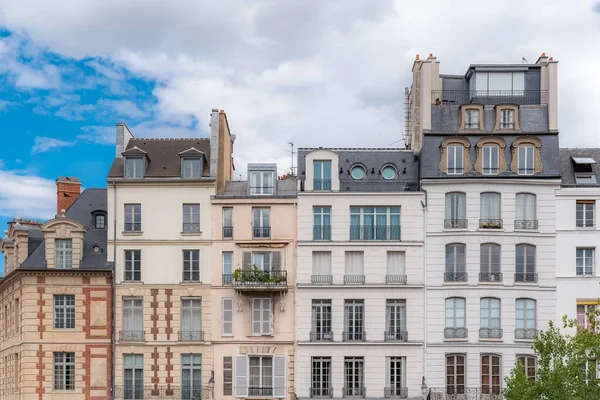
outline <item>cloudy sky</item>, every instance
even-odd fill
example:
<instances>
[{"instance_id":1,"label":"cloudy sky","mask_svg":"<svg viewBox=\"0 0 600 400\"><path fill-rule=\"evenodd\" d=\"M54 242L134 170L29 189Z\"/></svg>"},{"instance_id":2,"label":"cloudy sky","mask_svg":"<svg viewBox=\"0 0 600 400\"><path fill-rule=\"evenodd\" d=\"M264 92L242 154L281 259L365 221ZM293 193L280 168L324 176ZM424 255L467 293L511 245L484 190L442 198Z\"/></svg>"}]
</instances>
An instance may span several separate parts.
<instances>
[{"instance_id":1,"label":"cloudy sky","mask_svg":"<svg viewBox=\"0 0 600 400\"><path fill-rule=\"evenodd\" d=\"M559 87L561 146L600 146L597 111L600 100L600 9L598 1L532 0L477 1L311 0L66 0L60 1L0 0L0 223L4 226L9 217L51 218L55 211L55 178L61 175L79 176L86 187L104 187L106 173L114 155L114 124L124 120L137 137L168 136L176 137L205 136L211 107L225 109L233 132L237 135L235 155L240 170L249 161L278 162L282 173L291 165L287 142L302 146L387 146L400 140L404 87L410 85L410 73L415 54L435 54L441 62L441 73L464 73L470 63L534 62L543 51L559 61Z\"/></svg>"}]
</instances>

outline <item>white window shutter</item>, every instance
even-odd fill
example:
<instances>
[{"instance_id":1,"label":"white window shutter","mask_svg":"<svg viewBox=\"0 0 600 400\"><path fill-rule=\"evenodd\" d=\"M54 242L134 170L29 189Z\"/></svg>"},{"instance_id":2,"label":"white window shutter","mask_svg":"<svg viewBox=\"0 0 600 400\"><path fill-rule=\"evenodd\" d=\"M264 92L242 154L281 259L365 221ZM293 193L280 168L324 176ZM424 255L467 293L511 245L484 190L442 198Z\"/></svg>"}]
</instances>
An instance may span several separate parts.
<instances>
[{"instance_id":1,"label":"white window shutter","mask_svg":"<svg viewBox=\"0 0 600 400\"><path fill-rule=\"evenodd\" d=\"M233 298L222 298L222 335L227 336L233 335Z\"/></svg>"},{"instance_id":2,"label":"white window shutter","mask_svg":"<svg viewBox=\"0 0 600 400\"><path fill-rule=\"evenodd\" d=\"M237 355L235 358L235 397L248 397L248 359L246 355Z\"/></svg>"},{"instance_id":3,"label":"white window shutter","mask_svg":"<svg viewBox=\"0 0 600 400\"><path fill-rule=\"evenodd\" d=\"M275 355L273 358L273 397L278 398L286 398L286 356L281 356Z\"/></svg>"}]
</instances>

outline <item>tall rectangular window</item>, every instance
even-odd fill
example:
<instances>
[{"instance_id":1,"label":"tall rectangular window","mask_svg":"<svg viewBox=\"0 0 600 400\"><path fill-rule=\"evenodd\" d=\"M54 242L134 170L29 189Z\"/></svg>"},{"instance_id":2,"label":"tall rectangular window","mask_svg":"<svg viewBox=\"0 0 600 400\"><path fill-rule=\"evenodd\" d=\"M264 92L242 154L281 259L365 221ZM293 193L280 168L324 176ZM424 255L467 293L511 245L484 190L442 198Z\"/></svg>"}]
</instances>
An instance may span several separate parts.
<instances>
[{"instance_id":1,"label":"tall rectangular window","mask_svg":"<svg viewBox=\"0 0 600 400\"><path fill-rule=\"evenodd\" d=\"M333 341L332 328L332 311L331 300L312 300L312 317L311 341Z\"/></svg>"},{"instance_id":2,"label":"tall rectangular window","mask_svg":"<svg viewBox=\"0 0 600 400\"><path fill-rule=\"evenodd\" d=\"M466 209L466 194L461 192L445 193L445 228L467 228Z\"/></svg>"},{"instance_id":3,"label":"tall rectangular window","mask_svg":"<svg viewBox=\"0 0 600 400\"><path fill-rule=\"evenodd\" d=\"M530 145L522 145L518 147L518 175L533 175L535 171L534 166L534 147Z\"/></svg>"},{"instance_id":4,"label":"tall rectangular window","mask_svg":"<svg viewBox=\"0 0 600 400\"><path fill-rule=\"evenodd\" d=\"M311 283L319 283L332 284L331 258L331 251L312 251L312 268Z\"/></svg>"},{"instance_id":5,"label":"tall rectangular window","mask_svg":"<svg viewBox=\"0 0 600 400\"><path fill-rule=\"evenodd\" d=\"M271 270L271 252L252 252L252 267L257 266L258 270L267 272Z\"/></svg>"},{"instance_id":6,"label":"tall rectangular window","mask_svg":"<svg viewBox=\"0 0 600 400\"><path fill-rule=\"evenodd\" d=\"M123 354L123 364L124 368L123 372L124 380L124 400L144 400L143 358L143 354Z\"/></svg>"},{"instance_id":7,"label":"tall rectangular window","mask_svg":"<svg viewBox=\"0 0 600 400\"><path fill-rule=\"evenodd\" d=\"M482 160L482 173L490 175L499 173L499 147L495 145L487 145L482 147L482 153L483 157Z\"/></svg>"},{"instance_id":8,"label":"tall rectangular window","mask_svg":"<svg viewBox=\"0 0 600 400\"><path fill-rule=\"evenodd\" d=\"M234 303L234 299L230 297L223 297L222 300L222 336L233 336L234 316L233 312Z\"/></svg>"},{"instance_id":9,"label":"tall rectangular window","mask_svg":"<svg viewBox=\"0 0 600 400\"><path fill-rule=\"evenodd\" d=\"M96 214L94 217L94 225L95 229L105 229L106 227L106 218L105 214Z\"/></svg>"},{"instance_id":10,"label":"tall rectangular window","mask_svg":"<svg viewBox=\"0 0 600 400\"><path fill-rule=\"evenodd\" d=\"M482 394L490 394L499 395L501 391L501 360L500 356L494 355L481 355L481 374Z\"/></svg>"},{"instance_id":11,"label":"tall rectangular window","mask_svg":"<svg viewBox=\"0 0 600 400\"><path fill-rule=\"evenodd\" d=\"M75 356L73 352L54 352L54 390L75 390Z\"/></svg>"},{"instance_id":12,"label":"tall rectangular window","mask_svg":"<svg viewBox=\"0 0 600 400\"><path fill-rule=\"evenodd\" d=\"M388 284L406 284L407 282L406 278L405 263L405 252L392 251L388 251L387 254L386 282Z\"/></svg>"},{"instance_id":13,"label":"tall rectangular window","mask_svg":"<svg viewBox=\"0 0 600 400\"><path fill-rule=\"evenodd\" d=\"M253 208L253 238L269 238L271 234L270 213L270 208Z\"/></svg>"},{"instance_id":14,"label":"tall rectangular window","mask_svg":"<svg viewBox=\"0 0 600 400\"><path fill-rule=\"evenodd\" d=\"M123 298L123 330L121 333L121 341L139 341L144 340L143 315L143 300L140 298Z\"/></svg>"},{"instance_id":15,"label":"tall rectangular window","mask_svg":"<svg viewBox=\"0 0 600 400\"><path fill-rule=\"evenodd\" d=\"M137 158L125 157L125 178L130 179L140 179L144 177L144 172L145 160L142 158Z\"/></svg>"},{"instance_id":16,"label":"tall rectangular window","mask_svg":"<svg viewBox=\"0 0 600 400\"><path fill-rule=\"evenodd\" d=\"M232 285L233 263L233 252L222 252L222 277L223 285Z\"/></svg>"},{"instance_id":17,"label":"tall rectangular window","mask_svg":"<svg viewBox=\"0 0 600 400\"><path fill-rule=\"evenodd\" d=\"M233 208L231 207L223 207L222 212L223 234L223 238L232 238L233 236Z\"/></svg>"},{"instance_id":18,"label":"tall rectangular window","mask_svg":"<svg viewBox=\"0 0 600 400\"><path fill-rule=\"evenodd\" d=\"M454 297L452 298L447 298L445 302L445 330L444 334L445 338L466 338L467 334L465 322L466 315L465 304L465 298Z\"/></svg>"},{"instance_id":19,"label":"tall rectangular window","mask_svg":"<svg viewBox=\"0 0 600 400\"><path fill-rule=\"evenodd\" d=\"M480 338L500 338L503 336L501 328L500 299L494 298L482 298L480 301Z\"/></svg>"},{"instance_id":20,"label":"tall rectangular window","mask_svg":"<svg viewBox=\"0 0 600 400\"><path fill-rule=\"evenodd\" d=\"M202 311L201 298L183 298L181 301L181 326L180 341L203 341L202 322Z\"/></svg>"},{"instance_id":21,"label":"tall rectangular window","mask_svg":"<svg viewBox=\"0 0 600 400\"><path fill-rule=\"evenodd\" d=\"M501 249L500 245L491 243L480 244L480 282L502 282L501 267Z\"/></svg>"},{"instance_id":22,"label":"tall rectangular window","mask_svg":"<svg viewBox=\"0 0 600 400\"><path fill-rule=\"evenodd\" d=\"M407 319L406 300L402 299L388 299L386 302L386 324L385 341L405 341L408 339L407 324Z\"/></svg>"},{"instance_id":23,"label":"tall rectangular window","mask_svg":"<svg viewBox=\"0 0 600 400\"><path fill-rule=\"evenodd\" d=\"M343 397L364 397L366 393L364 379L364 357L345 357L344 362L344 382Z\"/></svg>"},{"instance_id":24,"label":"tall rectangular window","mask_svg":"<svg viewBox=\"0 0 600 400\"><path fill-rule=\"evenodd\" d=\"M249 377L248 396L273 397L273 358L268 356L249 356Z\"/></svg>"},{"instance_id":25,"label":"tall rectangular window","mask_svg":"<svg viewBox=\"0 0 600 400\"><path fill-rule=\"evenodd\" d=\"M59 329L71 329L75 328L75 295L54 295L54 328Z\"/></svg>"},{"instance_id":26,"label":"tall rectangular window","mask_svg":"<svg viewBox=\"0 0 600 400\"><path fill-rule=\"evenodd\" d=\"M577 316L578 326L583 329L591 329L593 325L592 321L597 318L596 315L596 309L597 305L595 300L593 304L588 304L587 302L583 302L577 301Z\"/></svg>"},{"instance_id":27,"label":"tall rectangular window","mask_svg":"<svg viewBox=\"0 0 600 400\"><path fill-rule=\"evenodd\" d=\"M274 192L274 176L272 171L251 171L250 174L250 195L272 195Z\"/></svg>"},{"instance_id":28,"label":"tall rectangular window","mask_svg":"<svg viewBox=\"0 0 600 400\"><path fill-rule=\"evenodd\" d=\"M576 227L594 227L595 211L595 200L578 200L576 203Z\"/></svg>"},{"instance_id":29,"label":"tall rectangular window","mask_svg":"<svg viewBox=\"0 0 600 400\"><path fill-rule=\"evenodd\" d=\"M183 204L183 233L196 233L200 232L200 204Z\"/></svg>"},{"instance_id":30,"label":"tall rectangular window","mask_svg":"<svg viewBox=\"0 0 600 400\"><path fill-rule=\"evenodd\" d=\"M517 360L523 365L525 374L527 378L533 381L536 379L537 365L535 356L522 355L517 356Z\"/></svg>"},{"instance_id":31,"label":"tall rectangular window","mask_svg":"<svg viewBox=\"0 0 600 400\"><path fill-rule=\"evenodd\" d=\"M268 336L272 335L272 307L270 298L252 298L252 334L255 336Z\"/></svg>"},{"instance_id":32,"label":"tall rectangular window","mask_svg":"<svg viewBox=\"0 0 600 400\"><path fill-rule=\"evenodd\" d=\"M229 396L233 395L233 361L231 356L223 357L223 396Z\"/></svg>"},{"instance_id":33,"label":"tall rectangular window","mask_svg":"<svg viewBox=\"0 0 600 400\"><path fill-rule=\"evenodd\" d=\"M447 174L463 174L464 170L463 159L464 161L464 146L460 145L449 145L447 148Z\"/></svg>"},{"instance_id":34,"label":"tall rectangular window","mask_svg":"<svg viewBox=\"0 0 600 400\"><path fill-rule=\"evenodd\" d=\"M141 204L125 204L124 207L124 232L141 232Z\"/></svg>"},{"instance_id":35,"label":"tall rectangular window","mask_svg":"<svg viewBox=\"0 0 600 400\"><path fill-rule=\"evenodd\" d=\"M318 160L313 161L314 178L313 189L316 190L331 190L331 161L327 160L326 161Z\"/></svg>"},{"instance_id":36,"label":"tall rectangular window","mask_svg":"<svg viewBox=\"0 0 600 400\"><path fill-rule=\"evenodd\" d=\"M514 117L514 110L506 109L502 110L501 109L500 120L500 128L503 129L513 129L515 128Z\"/></svg>"},{"instance_id":37,"label":"tall rectangular window","mask_svg":"<svg viewBox=\"0 0 600 400\"><path fill-rule=\"evenodd\" d=\"M200 269L199 260L200 250L183 250L183 281L188 282L200 282Z\"/></svg>"},{"instance_id":38,"label":"tall rectangular window","mask_svg":"<svg viewBox=\"0 0 600 400\"><path fill-rule=\"evenodd\" d=\"M447 244L445 248L445 269L444 280L450 282L463 282L467 281L466 264L466 245L459 243Z\"/></svg>"},{"instance_id":39,"label":"tall rectangular window","mask_svg":"<svg viewBox=\"0 0 600 400\"><path fill-rule=\"evenodd\" d=\"M345 251L345 268L344 283L351 284L364 284L365 280L364 269L364 252L360 251Z\"/></svg>"},{"instance_id":40,"label":"tall rectangular window","mask_svg":"<svg viewBox=\"0 0 600 400\"><path fill-rule=\"evenodd\" d=\"M200 158L182 158L182 178L187 179L197 179L201 177L202 171L202 163Z\"/></svg>"},{"instance_id":41,"label":"tall rectangular window","mask_svg":"<svg viewBox=\"0 0 600 400\"><path fill-rule=\"evenodd\" d=\"M446 393L452 395L465 393L465 376L466 372L465 365L465 355L448 355L446 358Z\"/></svg>"},{"instance_id":42,"label":"tall rectangular window","mask_svg":"<svg viewBox=\"0 0 600 400\"><path fill-rule=\"evenodd\" d=\"M501 197L500 193L490 192L481 193L480 198L480 219L489 223L491 221L497 221L501 220ZM482 227L489 227L487 226L479 226ZM495 225L491 227L496 227ZM501 225L498 227L502 227Z\"/></svg>"},{"instance_id":43,"label":"tall rectangular window","mask_svg":"<svg viewBox=\"0 0 600 400\"><path fill-rule=\"evenodd\" d=\"M405 364L406 360L405 357L386 357L386 386L385 393L386 397L407 397L407 391L405 377Z\"/></svg>"},{"instance_id":44,"label":"tall rectangular window","mask_svg":"<svg viewBox=\"0 0 600 400\"><path fill-rule=\"evenodd\" d=\"M331 240L331 207L313 207L313 240Z\"/></svg>"},{"instance_id":45,"label":"tall rectangular window","mask_svg":"<svg viewBox=\"0 0 600 400\"><path fill-rule=\"evenodd\" d=\"M73 260L72 251L72 239L55 239L55 268L60 269L71 269Z\"/></svg>"},{"instance_id":46,"label":"tall rectangular window","mask_svg":"<svg viewBox=\"0 0 600 400\"><path fill-rule=\"evenodd\" d=\"M520 244L516 246L516 259L515 264L516 268L515 279L516 282L537 282L536 265L536 250L535 246L527 244Z\"/></svg>"},{"instance_id":47,"label":"tall rectangular window","mask_svg":"<svg viewBox=\"0 0 600 400\"><path fill-rule=\"evenodd\" d=\"M516 321L515 339L534 339L536 334L536 301L532 299L516 299Z\"/></svg>"},{"instance_id":48,"label":"tall rectangular window","mask_svg":"<svg viewBox=\"0 0 600 400\"><path fill-rule=\"evenodd\" d=\"M516 196L516 205L515 228L520 229L537 229L536 204L536 197L534 194L526 193L518 193Z\"/></svg>"},{"instance_id":49,"label":"tall rectangular window","mask_svg":"<svg viewBox=\"0 0 600 400\"><path fill-rule=\"evenodd\" d=\"M594 275L595 253L594 248L576 248L576 275Z\"/></svg>"},{"instance_id":50,"label":"tall rectangular window","mask_svg":"<svg viewBox=\"0 0 600 400\"><path fill-rule=\"evenodd\" d=\"M202 354L181 354L182 392L182 400L196 400L202 398L202 382L201 378L202 372Z\"/></svg>"},{"instance_id":51,"label":"tall rectangular window","mask_svg":"<svg viewBox=\"0 0 600 400\"><path fill-rule=\"evenodd\" d=\"M344 305L344 341L362 341L366 340L364 314L364 300L345 300Z\"/></svg>"},{"instance_id":52,"label":"tall rectangular window","mask_svg":"<svg viewBox=\"0 0 600 400\"><path fill-rule=\"evenodd\" d=\"M331 357L312 357L311 386L310 398L326 397L332 397L331 363Z\"/></svg>"},{"instance_id":53,"label":"tall rectangular window","mask_svg":"<svg viewBox=\"0 0 600 400\"><path fill-rule=\"evenodd\" d=\"M141 281L141 250L124 250L124 257L125 261L124 266L124 281Z\"/></svg>"},{"instance_id":54,"label":"tall rectangular window","mask_svg":"<svg viewBox=\"0 0 600 400\"><path fill-rule=\"evenodd\" d=\"M350 240L400 240L400 207L350 207Z\"/></svg>"},{"instance_id":55,"label":"tall rectangular window","mask_svg":"<svg viewBox=\"0 0 600 400\"><path fill-rule=\"evenodd\" d=\"M466 110L466 114L465 129L479 129L479 110L473 109L469 109L471 110Z\"/></svg>"}]
</instances>

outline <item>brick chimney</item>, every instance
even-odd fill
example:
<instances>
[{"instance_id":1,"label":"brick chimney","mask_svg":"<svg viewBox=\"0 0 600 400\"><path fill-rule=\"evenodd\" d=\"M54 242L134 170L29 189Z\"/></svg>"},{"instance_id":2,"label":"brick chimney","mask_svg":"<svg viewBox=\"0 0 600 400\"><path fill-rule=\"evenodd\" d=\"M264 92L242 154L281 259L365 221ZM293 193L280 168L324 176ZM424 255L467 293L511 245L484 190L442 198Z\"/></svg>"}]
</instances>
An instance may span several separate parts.
<instances>
[{"instance_id":1,"label":"brick chimney","mask_svg":"<svg viewBox=\"0 0 600 400\"><path fill-rule=\"evenodd\" d=\"M57 214L60 214L62 209L66 210L76 201L80 194L80 190L81 184L76 177L64 177L60 176L56 181L57 191Z\"/></svg>"}]
</instances>

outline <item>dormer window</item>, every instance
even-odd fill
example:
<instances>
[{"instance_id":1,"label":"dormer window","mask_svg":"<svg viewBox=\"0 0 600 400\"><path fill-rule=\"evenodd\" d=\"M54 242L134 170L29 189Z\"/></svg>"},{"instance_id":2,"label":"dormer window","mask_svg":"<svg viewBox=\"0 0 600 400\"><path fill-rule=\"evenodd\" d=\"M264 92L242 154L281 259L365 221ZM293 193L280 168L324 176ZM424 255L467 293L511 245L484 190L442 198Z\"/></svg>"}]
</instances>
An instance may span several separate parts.
<instances>
[{"instance_id":1,"label":"dormer window","mask_svg":"<svg viewBox=\"0 0 600 400\"><path fill-rule=\"evenodd\" d=\"M479 110L475 109L468 109L467 111L466 109L466 114L465 129L479 129Z\"/></svg>"},{"instance_id":2,"label":"dormer window","mask_svg":"<svg viewBox=\"0 0 600 400\"><path fill-rule=\"evenodd\" d=\"M143 158L139 157L126 157L125 160L125 178L130 179L140 179L144 177L145 162Z\"/></svg>"},{"instance_id":3,"label":"dormer window","mask_svg":"<svg viewBox=\"0 0 600 400\"><path fill-rule=\"evenodd\" d=\"M274 171L251 171L249 176L250 190L250 195L272 195L274 192Z\"/></svg>"},{"instance_id":4,"label":"dormer window","mask_svg":"<svg viewBox=\"0 0 600 400\"><path fill-rule=\"evenodd\" d=\"M60 269L71 269L73 260L72 253L72 239L55 239L55 268Z\"/></svg>"},{"instance_id":5,"label":"dormer window","mask_svg":"<svg viewBox=\"0 0 600 400\"><path fill-rule=\"evenodd\" d=\"M593 170L593 166L596 162L593 158L587 157L572 157L573 166L575 177L576 184L581 185L594 185L597 183L595 174Z\"/></svg>"},{"instance_id":6,"label":"dormer window","mask_svg":"<svg viewBox=\"0 0 600 400\"><path fill-rule=\"evenodd\" d=\"M502 111L501 109L500 122L500 129L515 129L514 110L510 109L503 109Z\"/></svg>"},{"instance_id":7,"label":"dormer window","mask_svg":"<svg viewBox=\"0 0 600 400\"><path fill-rule=\"evenodd\" d=\"M439 166L440 171L449 175L461 175L471 171L470 148L471 144L468 138L457 136L451 136L443 140L440 147L441 155Z\"/></svg>"},{"instance_id":8,"label":"dormer window","mask_svg":"<svg viewBox=\"0 0 600 400\"><path fill-rule=\"evenodd\" d=\"M94 217L94 225L95 229L105 229L106 227L106 215L102 213L96 213Z\"/></svg>"},{"instance_id":9,"label":"dormer window","mask_svg":"<svg viewBox=\"0 0 600 400\"><path fill-rule=\"evenodd\" d=\"M313 160L314 178L313 190L331 190L331 160Z\"/></svg>"},{"instance_id":10,"label":"dormer window","mask_svg":"<svg viewBox=\"0 0 600 400\"><path fill-rule=\"evenodd\" d=\"M184 157L182 160L182 179L199 179L202 174L202 166L200 158L195 158Z\"/></svg>"}]
</instances>

